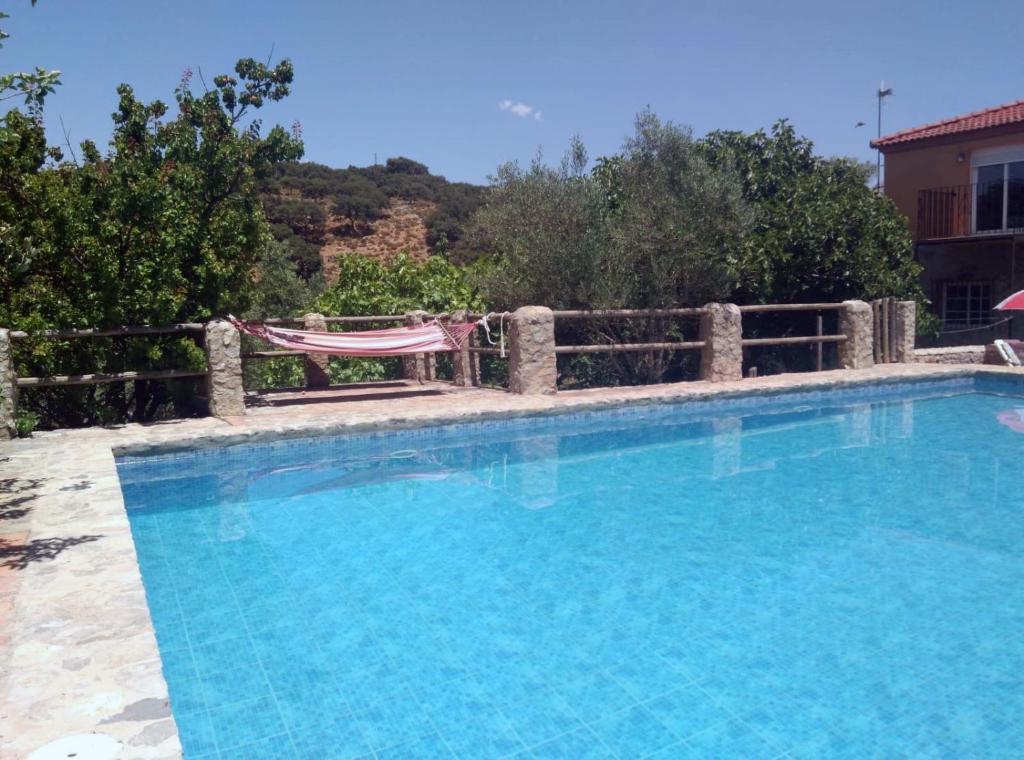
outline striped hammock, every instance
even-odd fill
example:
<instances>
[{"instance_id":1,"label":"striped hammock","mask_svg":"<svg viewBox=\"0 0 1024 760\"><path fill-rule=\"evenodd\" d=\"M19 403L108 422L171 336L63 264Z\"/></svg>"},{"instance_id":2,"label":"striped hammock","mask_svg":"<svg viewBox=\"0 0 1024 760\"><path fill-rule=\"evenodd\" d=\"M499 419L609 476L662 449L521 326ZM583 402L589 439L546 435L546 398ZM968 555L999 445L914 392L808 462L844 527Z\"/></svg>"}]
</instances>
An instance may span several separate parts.
<instances>
[{"instance_id":1,"label":"striped hammock","mask_svg":"<svg viewBox=\"0 0 1024 760\"><path fill-rule=\"evenodd\" d=\"M436 319L420 325L356 332L330 332L297 330L274 327L259 323L243 322L229 315L228 319L236 329L278 347L314 353L361 357L394 356L409 354L458 351L480 322L443 324Z\"/></svg>"}]
</instances>

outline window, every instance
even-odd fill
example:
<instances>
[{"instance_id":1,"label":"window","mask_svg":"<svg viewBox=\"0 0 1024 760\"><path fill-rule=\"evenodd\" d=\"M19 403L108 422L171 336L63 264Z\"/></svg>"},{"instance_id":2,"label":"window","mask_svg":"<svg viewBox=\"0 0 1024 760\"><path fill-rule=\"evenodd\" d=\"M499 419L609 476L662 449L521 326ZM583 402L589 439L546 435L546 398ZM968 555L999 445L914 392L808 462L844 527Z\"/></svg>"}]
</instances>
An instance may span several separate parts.
<instances>
[{"instance_id":1,"label":"window","mask_svg":"<svg viewBox=\"0 0 1024 760\"><path fill-rule=\"evenodd\" d=\"M1003 218L1004 196L1004 182L1005 164L978 166L976 178L975 203L975 228L976 232L995 231L1004 229Z\"/></svg>"},{"instance_id":2,"label":"window","mask_svg":"<svg viewBox=\"0 0 1024 760\"><path fill-rule=\"evenodd\" d=\"M982 282L948 282L943 287L943 323L946 330L983 326L991 322L991 284Z\"/></svg>"},{"instance_id":3,"label":"window","mask_svg":"<svg viewBox=\"0 0 1024 760\"><path fill-rule=\"evenodd\" d=\"M973 197L973 207L974 233L997 232L1024 228L1024 147L1019 146L995 150L981 151L972 156L974 190Z\"/></svg>"}]
</instances>

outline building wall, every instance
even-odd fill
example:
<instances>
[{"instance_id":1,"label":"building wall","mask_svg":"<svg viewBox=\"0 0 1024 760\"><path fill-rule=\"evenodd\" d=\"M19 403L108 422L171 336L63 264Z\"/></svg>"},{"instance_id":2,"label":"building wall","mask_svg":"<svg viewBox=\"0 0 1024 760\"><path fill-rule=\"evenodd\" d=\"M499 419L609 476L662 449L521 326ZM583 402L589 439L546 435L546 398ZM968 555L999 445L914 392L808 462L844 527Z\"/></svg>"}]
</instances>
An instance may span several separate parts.
<instances>
[{"instance_id":1,"label":"building wall","mask_svg":"<svg viewBox=\"0 0 1024 760\"><path fill-rule=\"evenodd\" d=\"M1018 125L1012 129L1004 129L984 137L977 135L924 141L901 148L890 148L885 154L884 184L886 193L909 219L910 229L916 240L917 226L918 190L955 185L964 185L971 182L971 151L1015 145L1024 145L1024 125ZM958 162L957 155L964 153L963 162Z\"/></svg>"},{"instance_id":2,"label":"building wall","mask_svg":"<svg viewBox=\"0 0 1024 760\"><path fill-rule=\"evenodd\" d=\"M926 296L930 301L930 311L941 317L944 305L944 284L951 282L982 282L991 284L992 305L1024 286L1024 242L1018 242L1015 247L1013 238L1002 238L997 240L966 240L944 243L922 243L917 246L917 260L922 265L921 284ZM936 340L920 340L918 346L941 345L958 345L964 343L988 343L996 337L1020 337L1024 328L1024 318L1010 323L972 331L960 330Z\"/></svg>"}]
</instances>

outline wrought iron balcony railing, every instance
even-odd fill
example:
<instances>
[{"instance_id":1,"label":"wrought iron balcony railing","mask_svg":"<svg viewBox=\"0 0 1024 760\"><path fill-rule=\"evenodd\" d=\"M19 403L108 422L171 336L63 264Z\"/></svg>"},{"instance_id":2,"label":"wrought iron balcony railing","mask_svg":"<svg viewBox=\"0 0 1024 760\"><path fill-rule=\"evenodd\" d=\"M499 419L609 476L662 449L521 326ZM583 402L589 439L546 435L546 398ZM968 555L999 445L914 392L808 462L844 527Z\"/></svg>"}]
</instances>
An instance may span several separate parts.
<instances>
[{"instance_id":1,"label":"wrought iron balcony railing","mask_svg":"<svg viewBox=\"0 0 1024 760\"><path fill-rule=\"evenodd\" d=\"M918 240L949 238L1024 231L1024 181L1017 180L1001 181L930 188L918 192L917 235Z\"/></svg>"}]
</instances>

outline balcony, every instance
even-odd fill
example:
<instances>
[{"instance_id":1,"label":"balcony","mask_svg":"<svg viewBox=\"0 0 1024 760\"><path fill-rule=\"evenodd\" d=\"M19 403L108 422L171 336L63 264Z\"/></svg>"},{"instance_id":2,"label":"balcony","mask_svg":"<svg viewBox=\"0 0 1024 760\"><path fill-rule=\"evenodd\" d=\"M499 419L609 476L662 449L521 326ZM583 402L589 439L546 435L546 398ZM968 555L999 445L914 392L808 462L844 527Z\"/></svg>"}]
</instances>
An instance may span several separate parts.
<instances>
[{"instance_id":1,"label":"balcony","mask_svg":"<svg viewBox=\"0 0 1024 760\"><path fill-rule=\"evenodd\" d=\"M918 197L917 240L939 239L1024 232L1024 181L1013 179L920 190Z\"/></svg>"}]
</instances>

